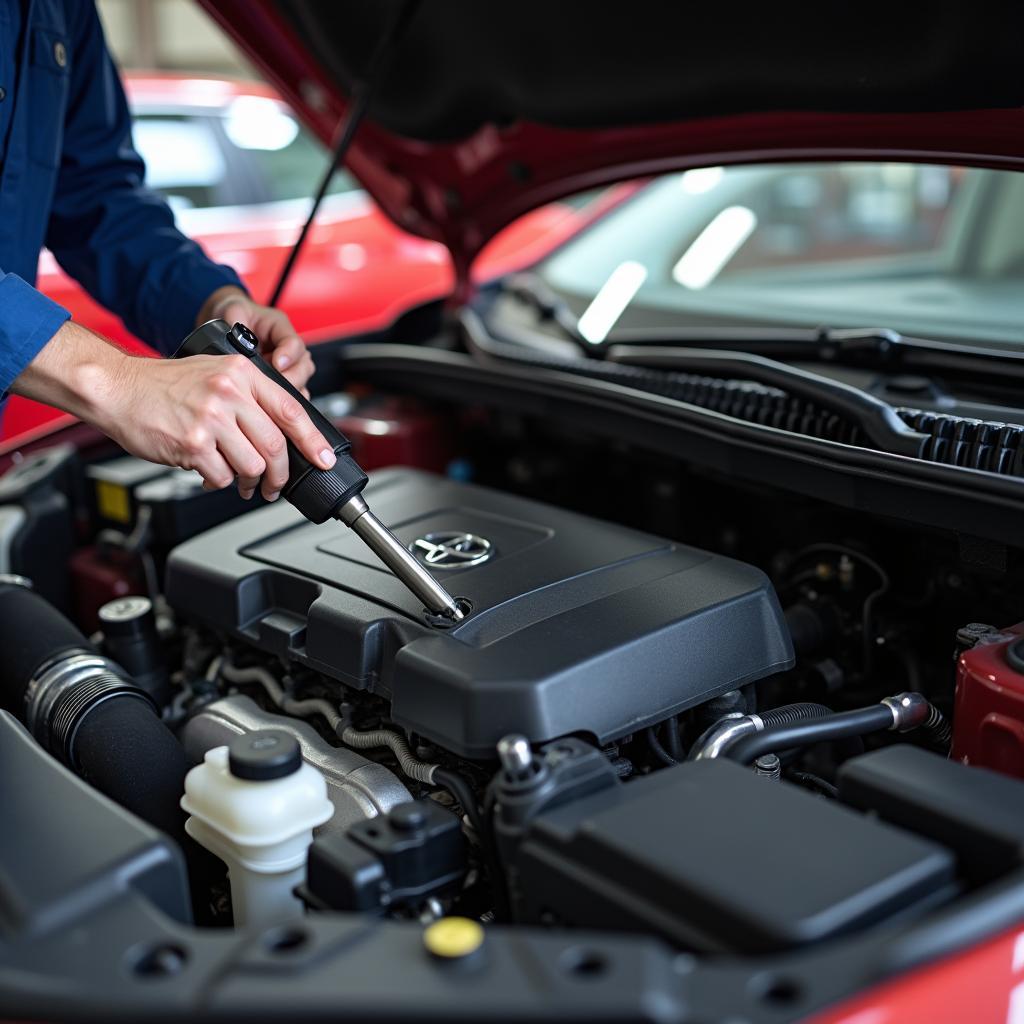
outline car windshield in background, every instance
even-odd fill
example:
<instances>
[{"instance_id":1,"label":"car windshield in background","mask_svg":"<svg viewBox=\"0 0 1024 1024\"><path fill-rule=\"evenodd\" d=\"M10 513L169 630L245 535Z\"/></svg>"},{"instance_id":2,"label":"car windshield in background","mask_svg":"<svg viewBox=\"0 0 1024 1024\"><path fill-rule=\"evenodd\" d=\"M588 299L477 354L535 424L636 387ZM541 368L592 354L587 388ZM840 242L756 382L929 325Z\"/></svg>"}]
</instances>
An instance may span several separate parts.
<instances>
[{"instance_id":1,"label":"car windshield in background","mask_svg":"<svg viewBox=\"0 0 1024 1024\"><path fill-rule=\"evenodd\" d=\"M932 165L854 162L713 167L658 178L536 268L545 282L571 304L586 340L600 343L613 328L776 325L845 327L886 326L908 335L1024 347L1024 174Z\"/></svg>"},{"instance_id":2,"label":"car windshield in background","mask_svg":"<svg viewBox=\"0 0 1024 1024\"><path fill-rule=\"evenodd\" d=\"M315 191L330 155L280 102L266 97L239 96L217 112L165 113L137 106L134 112L133 142L147 164L147 183L164 195L178 213L189 210L309 199ZM360 186L342 169L332 179L329 194L348 192Z\"/></svg>"}]
</instances>

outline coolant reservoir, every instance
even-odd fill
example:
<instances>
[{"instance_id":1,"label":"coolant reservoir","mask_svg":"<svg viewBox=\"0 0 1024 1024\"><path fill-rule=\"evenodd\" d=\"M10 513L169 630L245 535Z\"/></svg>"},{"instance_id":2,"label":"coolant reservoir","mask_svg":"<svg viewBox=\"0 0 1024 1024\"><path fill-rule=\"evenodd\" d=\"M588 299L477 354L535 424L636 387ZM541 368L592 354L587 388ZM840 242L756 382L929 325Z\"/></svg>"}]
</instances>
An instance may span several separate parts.
<instances>
[{"instance_id":1,"label":"coolant reservoir","mask_svg":"<svg viewBox=\"0 0 1024 1024\"><path fill-rule=\"evenodd\" d=\"M335 809L327 796L326 782L316 769L302 760L299 743L284 730L268 729L243 734L227 745L208 750L204 762L187 773L181 806L190 816L186 823L186 832L228 865L235 925L262 927L302 912L302 904L292 891L305 880L308 848L312 841L312 830L329 819Z\"/></svg>"}]
</instances>

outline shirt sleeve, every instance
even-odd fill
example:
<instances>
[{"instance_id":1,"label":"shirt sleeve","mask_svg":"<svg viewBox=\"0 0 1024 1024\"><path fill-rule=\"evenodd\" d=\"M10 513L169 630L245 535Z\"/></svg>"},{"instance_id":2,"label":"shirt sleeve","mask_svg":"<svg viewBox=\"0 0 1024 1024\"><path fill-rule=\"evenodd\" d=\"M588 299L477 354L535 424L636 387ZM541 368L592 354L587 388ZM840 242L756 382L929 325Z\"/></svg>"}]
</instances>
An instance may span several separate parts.
<instances>
[{"instance_id":1,"label":"shirt sleeve","mask_svg":"<svg viewBox=\"0 0 1024 1024\"><path fill-rule=\"evenodd\" d=\"M82 3L71 49L71 78L62 156L46 241L60 265L100 303L120 316L130 330L167 355L190 333L203 302L220 286L244 286L232 268L212 262L197 245L176 229L172 212L161 196L143 186L144 165L131 141L131 119L121 82L108 52L94 3Z\"/></svg>"},{"instance_id":2,"label":"shirt sleeve","mask_svg":"<svg viewBox=\"0 0 1024 1024\"><path fill-rule=\"evenodd\" d=\"M68 311L42 294L15 274L6 274L0 271L0 401L2 401L13 382L70 316Z\"/></svg>"}]
</instances>

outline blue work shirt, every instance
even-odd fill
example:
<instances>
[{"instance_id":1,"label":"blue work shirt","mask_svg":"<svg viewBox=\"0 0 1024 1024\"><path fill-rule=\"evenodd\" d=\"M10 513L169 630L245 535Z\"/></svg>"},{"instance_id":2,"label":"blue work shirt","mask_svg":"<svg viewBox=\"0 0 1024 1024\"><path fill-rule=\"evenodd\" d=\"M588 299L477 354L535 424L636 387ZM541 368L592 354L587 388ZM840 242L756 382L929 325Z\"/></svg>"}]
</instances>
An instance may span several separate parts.
<instances>
[{"instance_id":1,"label":"blue work shirt","mask_svg":"<svg viewBox=\"0 0 1024 1024\"><path fill-rule=\"evenodd\" d=\"M144 164L132 145L130 115L120 80L108 51L93 0L0 0L0 412L5 391L69 316L69 312L34 289L39 252L45 244L63 268L99 302L120 316L131 331L164 353L170 353L192 329L203 302L220 286L242 284L232 269L211 262L196 244L177 231L171 210L160 196L143 186Z\"/></svg>"}]
</instances>

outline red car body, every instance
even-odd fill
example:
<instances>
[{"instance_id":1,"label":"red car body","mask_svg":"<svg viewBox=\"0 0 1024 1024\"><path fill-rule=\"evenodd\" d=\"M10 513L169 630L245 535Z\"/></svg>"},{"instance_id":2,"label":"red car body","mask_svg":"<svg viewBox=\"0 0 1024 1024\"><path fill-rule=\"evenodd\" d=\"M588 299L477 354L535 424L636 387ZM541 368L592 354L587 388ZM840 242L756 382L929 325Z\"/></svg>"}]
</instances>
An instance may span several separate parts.
<instances>
[{"instance_id":1,"label":"red car body","mask_svg":"<svg viewBox=\"0 0 1024 1024\"><path fill-rule=\"evenodd\" d=\"M308 342L386 327L408 308L450 295L455 278L448 251L442 244L408 233L383 214L368 193L357 191L324 203L281 304ZM212 210L196 238L215 261L233 265L255 298L267 299L301 225L303 204L269 202ZM582 210L563 204L550 204L528 213L492 244L474 270L479 279L501 275L538 258L604 208L607 199ZM239 97L258 97L280 102L275 90L259 83L176 75L136 74L126 78L128 97L136 111L167 109L217 113ZM72 312L75 320L137 353L149 350L127 330L117 316L97 304L59 267L49 251L41 255L37 287ZM71 416L16 396L9 401L0 429L0 441L24 440L70 420Z\"/></svg>"}]
</instances>

